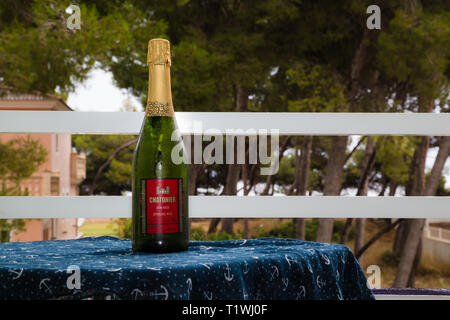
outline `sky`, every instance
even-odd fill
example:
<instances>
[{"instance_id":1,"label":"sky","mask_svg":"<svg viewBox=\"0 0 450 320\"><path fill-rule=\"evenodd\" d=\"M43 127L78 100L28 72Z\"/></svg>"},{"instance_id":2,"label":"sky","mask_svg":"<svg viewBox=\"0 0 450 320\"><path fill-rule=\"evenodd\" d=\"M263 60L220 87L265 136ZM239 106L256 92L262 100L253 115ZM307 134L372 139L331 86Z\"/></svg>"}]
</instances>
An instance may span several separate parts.
<instances>
[{"instance_id":1,"label":"sky","mask_svg":"<svg viewBox=\"0 0 450 320\"><path fill-rule=\"evenodd\" d=\"M89 73L89 77L83 84L77 84L75 91L68 96L67 104L76 111L104 111L108 112L113 111L120 111L120 108L123 107L127 99L131 99L132 104L140 109L140 101L125 90L120 89L115 86L113 81L113 77L111 73L98 69L94 69Z\"/></svg>"},{"instance_id":2,"label":"sky","mask_svg":"<svg viewBox=\"0 0 450 320\"><path fill-rule=\"evenodd\" d=\"M138 107L139 111L141 106L140 101L125 90L117 88L113 81L113 77L111 73L100 69L93 69L90 73L88 79L83 83L77 85L75 91L69 95L67 102L69 106L77 111L106 111L104 112L119 111L123 107L128 98L132 104L132 105ZM434 162L438 150L437 148L433 148L428 151L426 163L427 171L430 171ZM450 188L450 159L448 159L444 169L444 174L446 178L446 188ZM352 140L355 144L357 140L355 136Z\"/></svg>"}]
</instances>

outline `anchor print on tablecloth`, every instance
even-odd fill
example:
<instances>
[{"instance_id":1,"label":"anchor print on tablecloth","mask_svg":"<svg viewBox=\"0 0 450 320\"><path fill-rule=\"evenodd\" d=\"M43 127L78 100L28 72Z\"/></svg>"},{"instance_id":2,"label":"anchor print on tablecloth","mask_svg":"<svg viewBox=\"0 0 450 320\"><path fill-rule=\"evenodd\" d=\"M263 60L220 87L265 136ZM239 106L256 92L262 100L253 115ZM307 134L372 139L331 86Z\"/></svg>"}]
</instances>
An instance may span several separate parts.
<instances>
[{"instance_id":1,"label":"anchor print on tablecloth","mask_svg":"<svg viewBox=\"0 0 450 320\"><path fill-rule=\"evenodd\" d=\"M244 260L244 266L242 270L243 272L243 274L247 274L249 271L248 264L246 260Z\"/></svg>"},{"instance_id":2,"label":"anchor print on tablecloth","mask_svg":"<svg viewBox=\"0 0 450 320\"><path fill-rule=\"evenodd\" d=\"M289 279L286 277L284 277L281 279L283 284L284 284L284 286L282 290L285 291L286 291L287 288L289 283Z\"/></svg>"},{"instance_id":3,"label":"anchor print on tablecloth","mask_svg":"<svg viewBox=\"0 0 450 320\"><path fill-rule=\"evenodd\" d=\"M233 243L234 244L241 246L245 245L247 241L246 239L242 239L237 240L234 240Z\"/></svg>"},{"instance_id":4,"label":"anchor print on tablecloth","mask_svg":"<svg viewBox=\"0 0 450 320\"><path fill-rule=\"evenodd\" d=\"M320 279L320 276L317 276L316 281L317 287L320 289L324 286L326 285L326 281L325 283L324 281Z\"/></svg>"},{"instance_id":5,"label":"anchor print on tablecloth","mask_svg":"<svg viewBox=\"0 0 450 320\"><path fill-rule=\"evenodd\" d=\"M21 277L23 273L23 268L18 269L14 269L12 268L7 271L9 272L15 275L16 276L13 276L12 280L15 280Z\"/></svg>"},{"instance_id":6,"label":"anchor print on tablecloth","mask_svg":"<svg viewBox=\"0 0 450 320\"><path fill-rule=\"evenodd\" d=\"M310 273L313 274L313 271L311 265L308 263L306 263L307 268Z\"/></svg>"},{"instance_id":7,"label":"anchor print on tablecloth","mask_svg":"<svg viewBox=\"0 0 450 320\"><path fill-rule=\"evenodd\" d=\"M47 281L50 281L50 278L45 278L41 280L39 284L39 289L42 290L44 289L47 292L51 294L52 292L51 288L50 287L47 283Z\"/></svg>"},{"instance_id":8,"label":"anchor print on tablecloth","mask_svg":"<svg viewBox=\"0 0 450 320\"><path fill-rule=\"evenodd\" d=\"M285 253L285 258L288 263L290 269L291 265L291 263L296 263L298 262L294 259L293 259L286 254Z\"/></svg>"},{"instance_id":9,"label":"anchor print on tablecloth","mask_svg":"<svg viewBox=\"0 0 450 320\"><path fill-rule=\"evenodd\" d=\"M187 286L188 286L187 290L187 294L188 300L190 296L190 292L192 291L192 279L190 278L189 277L186 281Z\"/></svg>"},{"instance_id":10,"label":"anchor print on tablecloth","mask_svg":"<svg viewBox=\"0 0 450 320\"><path fill-rule=\"evenodd\" d=\"M213 265L213 263L201 263L199 264L203 266L209 270L210 270Z\"/></svg>"},{"instance_id":11,"label":"anchor print on tablecloth","mask_svg":"<svg viewBox=\"0 0 450 320\"><path fill-rule=\"evenodd\" d=\"M326 265L330 265L330 260L328 256L326 254L320 253L320 255L325 262Z\"/></svg>"},{"instance_id":12,"label":"anchor print on tablecloth","mask_svg":"<svg viewBox=\"0 0 450 320\"><path fill-rule=\"evenodd\" d=\"M203 293L204 297L208 300L212 300L213 296L212 292L203 291Z\"/></svg>"},{"instance_id":13,"label":"anchor print on tablecloth","mask_svg":"<svg viewBox=\"0 0 450 320\"><path fill-rule=\"evenodd\" d=\"M161 268L155 267L148 267L145 269L156 271L161 271Z\"/></svg>"},{"instance_id":14,"label":"anchor print on tablecloth","mask_svg":"<svg viewBox=\"0 0 450 320\"><path fill-rule=\"evenodd\" d=\"M270 280L273 280L279 276L279 271L277 267L273 265L271 267L272 271L270 272L271 278Z\"/></svg>"},{"instance_id":15,"label":"anchor print on tablecloth","mask_svg":"<svg viewBox=\"0 0 450 320\"><path fill-rule=\"evenodd\" d=\"M302 298L305 298L306 294L306 291L305 286L301 286L300 285L299 290L296 295L296 300L298 300Z\"/></svg>"},{"instance_id":16,"label":"anchor print on tablecloth","mask_svg":"<svg viewBox=\"0 0 450 320\"><path fill-rule=\"evenodd\" d=\"M137 300L139 295L140 296L142 297L143 295L142 291L136 288L132 290L131 295L134 296L134 299Z\"/></svg>"},{"instance_id":17,"label":"anchor print on tablecloth","mask_svg":"<svg viewBox=\"0 0 450 320\"><path fill-rule=\"evenodd\" d=\"M231 272L231 269L228 264L226 264L226 268L224 268L228 271L225 273L224 274L225 280L229 281L229 282L233 280L234 276Z\"/></svg>"},{"instance_id":18,"label":"anchor print on tablecloth","mask_svg":"<svg viewBox=\"0 0 450 320\"><path fill-rule=\"evenodd\" d=\"M165 300L168 300L168 296L169 296L167 288L165 286L161 285L160 287L162 291L158 292L156 288L154 292L149 292L149 296L159 298L157 297L162 297L164 301Z\"/></svg>"}]
</instances>

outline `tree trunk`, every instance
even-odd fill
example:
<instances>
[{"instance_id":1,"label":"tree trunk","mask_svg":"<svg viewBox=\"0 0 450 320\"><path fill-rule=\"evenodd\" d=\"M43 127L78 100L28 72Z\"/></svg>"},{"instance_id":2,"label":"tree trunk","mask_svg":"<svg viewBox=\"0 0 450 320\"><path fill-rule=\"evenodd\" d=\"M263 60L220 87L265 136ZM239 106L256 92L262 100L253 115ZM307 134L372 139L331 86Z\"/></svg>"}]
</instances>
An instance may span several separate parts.
<instances>
[{"instance_id":1,"label":"tree trunk","mask_svg":"<svg viewBox=\"0 0 450 320\"><path fill-rule=\"evenodd\" d=\"M198 174L206 167L202 164L189 164L188 167L189 171L188 184L188 194L191 195L196 195L197 193L197 187L196 189L197 184Z\"/></svg>"},{"instance_id":2,"label":"tree trunk","mask_svg":"<svg viewBox=\"0 0 450 320\"><path fill-rule=\"evenodd\" d=\"M267 175L266 180L265 187L261 195L269 195L270 187L272 186L273 176L275 175ZM288 145L289 141L291 137L289 136L287 136L283 141L283 142L280 147L279 156L278 162L279 160L280 162Z\"/></svg>"},{"instance_id":3,"label":"tree trunk","mask_svg":"<svg viewBox=\"0 0 450 320\"><path fill-rule=\"evenodd\" d=\"M429 137L422 137L414 155L411 179L408 185L409 195L413 196L428 195L426 196L434 195L438 187L441 174L446 160L449 154L448 146L443 139L439 150L438 155L433 166L432 173L433 176L425 187L425 165L426 157L429 145ZM421 240L423 236L423 230L425 223L425 219L408 219L406 225L406 233L404 245L400 247L400 261L393 286L403 288L409 286L414 286L414 275L420 261L421 253ZM434 99L427 100L427 111L431 112L434 106Z\"/></svg>"},{"instance_id":4,"label":"tree trunk","mask_svg":"<svg viewBox=\"0 0 450 320\"><path fill-rule=\"evenodd\" d=\"M361 169L360 178L358 182L357 196L366 196L368 191L369 175L373 168L375 161L375 144L373 138L368 137L365 150L365 155L362 162ZM363 244L364 234L365 218L363 223L357 221L357 230L355 242L355 252L360 249ZM348 240L349 235L353 220L352 218L348 218L341 234L341 239L340 243L345 244Z\"/></svg>"},{"instance_id":5,"label":"tree trunk","mask_svg":"<svg viewBox=\"0 0 450 320\"><path fill-rule=\"evenodd\" d=\"M238 182L241 169L241 165L237 164L237 156L236 143L234 146L235 153L234 151L235 160L233 164L227 164L228 168L226 182L224 189L224 195L237 195L237 182ZM248 90L245 86L238 85L236 88L236 108L238 112L243 112L247 111L248 107ZM230 234L233 234L233 227L234 219L228 218L224 218L222 221L222 226L221 230Z\"/></svg>"},{"instance_id":6,"label":"tree trunk","mask_svg":"<svg viewBox=\"0 0 450 320\"><path fill-rule=\"evenodd\" d=\"M376 158L376 148L374 139L368 136L365 151L365 153L362 164L362 171L358 186L357 196L367 196L368 192L369 178L369 174L372 170L374 166ZM357 252L362 248L364 244L365 228L366 221L365 217L360 219L356 219L355 228L355 238L354 251ZM358 259L360 264L363 264L363 254Z\"/></svg>"},{"instance_id":7,"label":"tree trunk","mask_svg":"<svg viewBox=\"0 0 450 320\"><path fill-rule=\"evenodd\" d=\"M333 195L339 195L341 189L343 168L344 162L346 155L346 151L348 136L335 136L331 138L332 145L329 154L326 172L324 190L324 196ZM319 222L316 241L321 242L330 242L332 237L333 227L333 218L322 218Z\"/></svg>"},{"instance_id":8,"label":"tree trunk","mask_svg":"<svg viewBox=\"0 0 450 320\"><path fill-rule=\"evenodd\" d=\"M420 240L425 219L406 219L402 223L404 229L403 230L402 238L406 239L399 246L400 260L396 276L394 283L394 287L402 288L407 287L417 250ZM412 173L410 179L408 196L418 196L423 195L425 180L425 165L426 155L429 144L429 137L422 137L420 142L415 151L411 169Z\"/></svg>"},{"instance_id":9,"label":"tree trunk","mask_svg":"<svg viewBox=\"0 0 450 320\"><path fill-rule=\"evenodd\" d=\"M339 195L341 189L342 181L343 166L345 162L348 136L334 136L332 139L332 146L329 155L326 171L324 190L324 195ZM370 35L368 28L363 28L363 32L357 48L353 55L352 60L349 78L347 82L348 93L347 98L350 107L349 110L350 112L354 111L356 104L356 98L360 89L360 76L367 59L367 55L370 45L369 37ZM320 219L316 240L320 242L330 242L332 237L333 227L333 219L329 218Z\"/></svg>"},{"instance_id":10,"label":"tree trunk","mask_svg":"<svg viewBox=\"0 0 450 320\"><path fill-rule=\"evenodd\" d=\"M434 164L426 183L424 192L424 196L433 196L436 194L440 181L441 175L447 159L450 154L450 137L444 137L440 139L439 147L439 151ZM425 225L425 220L424 218L421 227L419 243L416 252L412 266L412 269L409 276L407 286L410 287L414 287L415 281L415 274L420 262L422 254L423 244L423 229Z\"/></svg>"},{"instance_id":11,"label":"tree trunk","mask_svg":"<svg viewBox=\"0 0 450 320\"><path fill-rule=\"evenodd\" d=\"M295 174L296 174L295 180L296 184L295 188L296 190L296 195L301 196L305 196L308 188L309 175L310 167L313 136L304 136L301 149L301 154L299 158L296 153L296 157L297 157ZM305 240L305 218L298 218L293 220L296 226L296 238L301 240Z\"/></svg>"}]
</instances>

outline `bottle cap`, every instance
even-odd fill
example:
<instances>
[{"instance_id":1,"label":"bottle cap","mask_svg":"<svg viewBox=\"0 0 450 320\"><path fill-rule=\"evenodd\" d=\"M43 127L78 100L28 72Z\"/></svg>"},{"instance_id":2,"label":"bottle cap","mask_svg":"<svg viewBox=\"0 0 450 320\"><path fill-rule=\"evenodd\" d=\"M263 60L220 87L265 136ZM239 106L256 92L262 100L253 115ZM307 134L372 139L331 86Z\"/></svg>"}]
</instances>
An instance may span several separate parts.
<instances>
[{"instance_id":1,"label":"bottle cap","mask_svg":"<svg viewBox=\"0 0 450 320\"><path fill-rule=\"evenodd\" d=\"M148 52L147 63L148 65L152 64L157 65L166 65L171 66L170 51L170 42L165 39L156 38L158 39L151 39L148 44Z\"/></svg>"}]
</instances>

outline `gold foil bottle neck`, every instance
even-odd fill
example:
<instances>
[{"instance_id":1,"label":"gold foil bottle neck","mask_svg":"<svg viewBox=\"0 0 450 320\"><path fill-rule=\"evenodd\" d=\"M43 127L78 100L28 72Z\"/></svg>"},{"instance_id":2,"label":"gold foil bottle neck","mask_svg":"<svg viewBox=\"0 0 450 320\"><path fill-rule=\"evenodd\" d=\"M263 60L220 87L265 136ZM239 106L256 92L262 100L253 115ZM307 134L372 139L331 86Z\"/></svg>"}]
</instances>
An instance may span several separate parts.
<instances>
[{"instance_id":1,"label":"gold foil bottle neck","mask_svg":"<svg viewBox=\"0 0 450 320\"><path fill-rule=\"evenodd\" d=\"M165 39L161 39L151 39L148 44L148 54L147 63L150 67L150 65L166 65L171 66L170 51L170 42Z\"/></svg>"}]
</instances>

